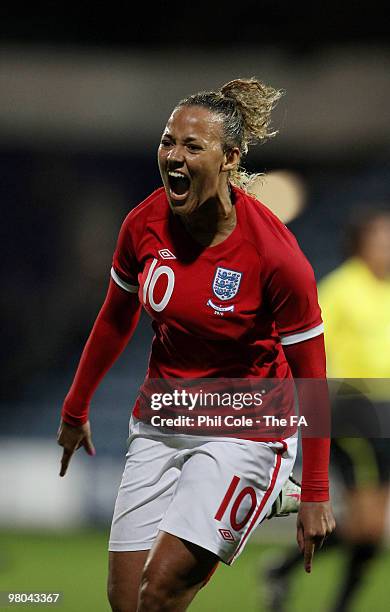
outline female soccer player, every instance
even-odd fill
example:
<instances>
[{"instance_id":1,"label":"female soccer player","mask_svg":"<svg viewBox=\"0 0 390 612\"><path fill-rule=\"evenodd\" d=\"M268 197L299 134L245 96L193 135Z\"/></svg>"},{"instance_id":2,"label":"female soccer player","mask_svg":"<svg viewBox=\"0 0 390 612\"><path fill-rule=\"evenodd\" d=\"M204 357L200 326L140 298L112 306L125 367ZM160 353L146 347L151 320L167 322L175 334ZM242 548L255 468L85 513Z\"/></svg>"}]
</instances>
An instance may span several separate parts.
<instances>
[{"instance_id":1,"label":"female soccer player","mask_svg":"<svg viewBox=\"0 0 390 612\"><path fill-rule=\"evenodd\" d=\"M265 518L292 469L296 452L296 434L280 440L258 441L225 436L174 435L145 421L148 385L152 379L280 379L326 377L322 326L313 272L290 232L268 209L246 191L248 177L238 166L250 143L274 135L269 132L271 112L281 93L255 79L238 79L225 84L219 91L198 93L180 102L173 111L164 130L157 155L163 186L128 214L121 229L114 257L108 293L84 350L71 388L64 403L58 441L64 448L60 475L64 476L73 452L82 445L90 455L94 453L88 418L89 403L96 386L129 341L137 323L142 304L152 318L155 331L147 375L132 414L127 460L115 507L110 539L109 599L114 612L185 610L220 560L230 565L241 552L251 532ZM305 439L303 443L303 482L297 534L306 570L310 571L314 549L334 528L328 490L328 439Z\"/></svg>"}]
</instances>

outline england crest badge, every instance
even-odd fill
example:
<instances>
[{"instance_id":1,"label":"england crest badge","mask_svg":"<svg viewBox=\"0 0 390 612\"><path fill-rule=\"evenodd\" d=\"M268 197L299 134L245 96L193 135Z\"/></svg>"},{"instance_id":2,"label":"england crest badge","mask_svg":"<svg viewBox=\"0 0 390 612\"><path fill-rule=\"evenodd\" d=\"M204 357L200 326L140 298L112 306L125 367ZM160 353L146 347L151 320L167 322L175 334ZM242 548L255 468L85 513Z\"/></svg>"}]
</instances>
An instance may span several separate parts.
<instances>
[{"instance_id":1,"label":"england crest badge","mask_svg":"<svg viewBox=\"0 0 390 612\"><path fill-rule=\"evenodd\" d=\"M237 295L239 289L242 276L243 273L220 267L218 267L215 274L213 282L213 292L218 299L224 301L232 299Z\"/></svg>"}]
</instances>

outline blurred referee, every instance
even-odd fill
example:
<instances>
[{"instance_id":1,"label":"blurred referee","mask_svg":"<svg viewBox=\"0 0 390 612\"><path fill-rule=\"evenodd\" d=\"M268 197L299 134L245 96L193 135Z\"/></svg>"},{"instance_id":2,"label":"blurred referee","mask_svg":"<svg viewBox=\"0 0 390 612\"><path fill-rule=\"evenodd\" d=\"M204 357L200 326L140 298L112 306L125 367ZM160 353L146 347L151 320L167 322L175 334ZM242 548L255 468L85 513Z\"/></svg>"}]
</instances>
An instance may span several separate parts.
<instances>
[{"instance_id":1,"label":"blurred referee","mask_svg":"<svg viewBox=\"0 0 390 612\"><path fill-rule=\"evenodd\" d=\"M348 554L348 560L341 586L332 610L339 612L349 609L352 598L356 593L368 564L379 552L384 535L389 486L390 446L385 427L379 425L390 409L390 208L372 208L356 211L346 230L346 261L319 283L319 298L324 322L328 377L345 379L338 387L332 403L332 466L338 474L344 486L344 520L341 516L336 530L328 544L343 544ZM278 565L267 569L268 602L269 609L282 611L287 600L290 572L301 560L294 550Z\"/></svg>"}]
</instances>

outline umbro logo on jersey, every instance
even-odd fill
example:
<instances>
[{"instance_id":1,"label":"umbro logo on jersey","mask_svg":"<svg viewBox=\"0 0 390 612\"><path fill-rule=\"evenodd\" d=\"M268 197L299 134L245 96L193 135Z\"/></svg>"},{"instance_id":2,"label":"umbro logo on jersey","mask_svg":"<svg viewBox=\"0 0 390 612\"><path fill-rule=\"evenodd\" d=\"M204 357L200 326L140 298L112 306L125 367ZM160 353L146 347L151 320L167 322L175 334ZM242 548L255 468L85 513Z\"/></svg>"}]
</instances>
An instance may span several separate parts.
<instances>
[{"instance_id":1,"label":"umbro logo on jersey","mask_svg":"<svg viewBox=\"0 0 390 612\"><path fill-rule=\"evenodd\" d=\"M235 540L234 536L233 535L230 530L226 529L219 529L219 532L222 537L224 540L234 542Z\"/></svg>"},{"instance_id":2,"label":"umbro logo on jersey","mask_svg":"<svg viewBox=\"0 0 390 612\"><path fill-rule=\"evenodd\" d=\"M159 250L158 253L161 257L163 259L176 259L176 258L170 250L166 248Z\"/></svg>"}]
</instances>

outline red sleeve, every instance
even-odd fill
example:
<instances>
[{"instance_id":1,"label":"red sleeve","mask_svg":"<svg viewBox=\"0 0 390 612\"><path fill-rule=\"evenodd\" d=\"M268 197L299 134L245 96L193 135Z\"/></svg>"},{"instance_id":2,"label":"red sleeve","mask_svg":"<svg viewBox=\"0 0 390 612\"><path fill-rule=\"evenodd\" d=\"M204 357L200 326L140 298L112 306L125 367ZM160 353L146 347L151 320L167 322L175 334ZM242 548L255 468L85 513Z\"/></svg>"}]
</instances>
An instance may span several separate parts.
<instances>
[{"instance_id":1,"label":"red sleeve","mask_svg":"<svg viewBox=\"0 0 390 612\"><path fill-rule=\"evenodd\" d=\"M127 344L134 331L139 319L140 311L140 304L136 293L130 293L122 289L111 280L105 301L98 315L81 357L72 385L64 401L62 412L62 417L64 421L72 425L81 425L88 420L89 405L93 394L100 381Z\"/></svg>"},{"instance_id":2,"label":"red sleeve","mask_svg":"<svg viewBox=\"0 0 390 612\"><path fill-rule=\"evenodd\" d=\"M119 233L116 248L113 257L112 266L114 270L120 277L119 281L121 280L133 286L138 286L138 274L139 268L135 252L131 227L132 213L130 212L123 223Z\"/></svg>"},{"instance_id":3,"label":"red sleeve","mask_svg":"<svg viewBox=\"0 0 390 612\"><path fill-rule=\"evenodd\" d=\"M267 300L276 324L276 329L282 338L290 335L309 330L322 324L321 313L318 303L317 289L313 269L299 247L294 237L290 234L282 236L284 241L277 251L273 245L267 261L272 262L265 284Z\"/></svg>"},{"instance_id":4,"label":"red sleeve","mask_svg":"<svg viewBox=\"0 0 390 612\"><path fill-rule=\"evenodd\" d=\"M326 363L324 343L324 336L322 334L311 339L284 347L285 354L294 378L299 379L324 379L324 385L319 389L318 385L305 384L297 386L298 397L302 412L308 414L313 411L313 407L322 412L325 418L329 417L329 400L326 379ZM330 438L313 438L302 436L302 445L303 464L302 469L302 493L301 500L305 502L314 501L320 502L329 500L329 460ZM304 405L308 406L307 411Z\"/></svg>"}]
</instances>

